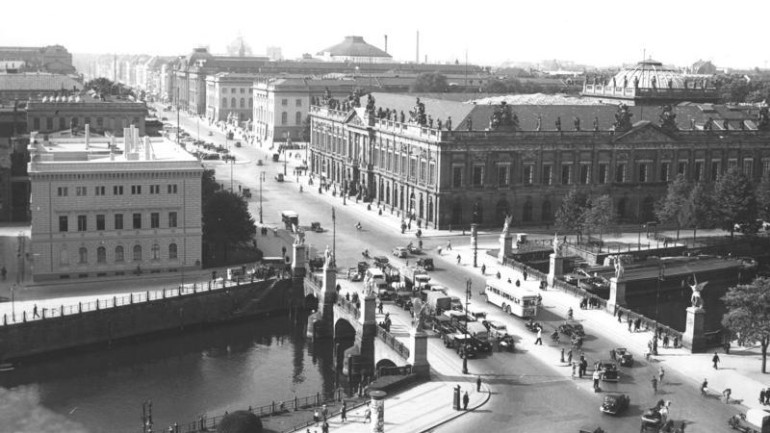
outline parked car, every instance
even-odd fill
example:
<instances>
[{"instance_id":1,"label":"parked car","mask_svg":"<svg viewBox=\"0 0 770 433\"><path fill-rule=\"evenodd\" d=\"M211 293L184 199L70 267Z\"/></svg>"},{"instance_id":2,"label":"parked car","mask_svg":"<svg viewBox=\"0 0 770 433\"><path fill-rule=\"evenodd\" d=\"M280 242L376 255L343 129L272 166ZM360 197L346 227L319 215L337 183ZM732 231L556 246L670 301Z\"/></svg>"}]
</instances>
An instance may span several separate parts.
<instances>
[{"instance_id":1,"label":"parked car","mask_svg":"<svg viewBox=\"0 0 770 433\"><path fill-rule=\"evenodd\" d=\"M352 267L348 269L348 279L351 281L355 282L362 281L363 276L359 273L357 268L353 267Z\"/></svg>"},{"instance_id":2,"label":"parked car","mask_svg":"<svg viewBox=\"0 0 770 433\"><path fill-rule=\"evenodd\" d=\"M235 143L235 147L238 148L240 148L242 145L240 141L236 141Z\"/></svg>"},{"instance_id":3,"label":"parked car","mask_svg":"<svg viewBox=\"0 0 770 433\"><path fill-rule=\"evenodd\" d=\"M434 263L432 258L419 258L417 261L417 265L422 267L427 271L433 271L435 270Z\"/></svg>"},{"instance_id":4,"label":"parked car","mask_svg":"<svg viewBox=\"0 0 770 433\"><path fill-rule=\"evenodd\" d=\"M557 328L559 332L564 334L570 337L576 336L581 337L586 336L582 325L578 323L569 323L565 322Z\"/></svg>"},{"instance_id":5,"label":"parked car","mask_svg":"<svg viewBox=\"0 0 770 433\"><path fill-rule=\"evenodd\" d=\"M310 230L317 233L321 233L325 231L324 230L321 226L321 223L319 222L311 222Z\"/></svg>"},{"instance_id":6,"label":"parked car","mask_svg":"<svg viewBox=\"0 0 770 433\"><path fill-rule=\"evenodd\" d=\"M375 256L374 258L373 256L374 265L377 267L381 268L388 265L389 261L388 257L384 256Z\"/></svg>"},{"instance_id":7,"label":"parked car","mask_svg":"<svg viewBox=\"0 0 770 433\"><path fill-rule=\"evenodd\" d=\"M283 173L279 173L275 176L275 180L278 182L284 182L284 177Z\"/></svg>"},{"instance_id":8,"label":"parked car","mask_svg":"<svg viewBox=\"0 0 770 433\"><path fill-rule=\"evenodd\" d=\"M450 306L451 309L455 311L462 311L464 310L463 306L462 301L459 297L451 297Z\"/></svg>"},{"instance_id":9,"label":"parked car","mask_svg":"<svg viewBox=\"0 0 770 433\"><path fill-rule=\"evenodd\" d=\"M610 360L603 360L599 362L598 369L602 377L602 381L619 382L619 376L618 367L616 363Z\"/></svg>"},{"instance_id":10,"label":"parked car","mask_svg":"<svg viewBox=\"0 0 770 433\"><path fill-rule=\"evenodd\" d=\"M621 366L628 367L632 366L634 361L633 356L626 348L620 347L615 349L616 357L620 365Z\"/></svg>"},{"instance_id":11,"label":"parked car","mask_svg":"<svg viewBox=\"0 0 770 433\"><path fill-rule=\"evenodd\" d=\"M605 395L605 396L601 406L600 407L600 411L607 414L616 415L624 411L629 407L630 399L628 395L620 393L613 393Z\"/></svg>"},{"instance_id":12,"label":"parked car","mask_svg":"<svg viewBox=\"0 0 770 433\"><path fill-rule=\"evenodd\" d=\"M393 257L394 256L398 258L406 258L408 255L407 249L403 247L397 247L392 250Z\"/></svg>"},{"instance_id":13,"label":"parked car","mask_svg":"<svg viewBox=\"0 0 770 433\"><path fill-rule=\"evenodd\" d=\"M507 326L503 323L499 321L493 320L483 320L482 323L489 330L489 334L490 338L495 338L502 337L508 335Z\"/></svg>"}]
</instances>

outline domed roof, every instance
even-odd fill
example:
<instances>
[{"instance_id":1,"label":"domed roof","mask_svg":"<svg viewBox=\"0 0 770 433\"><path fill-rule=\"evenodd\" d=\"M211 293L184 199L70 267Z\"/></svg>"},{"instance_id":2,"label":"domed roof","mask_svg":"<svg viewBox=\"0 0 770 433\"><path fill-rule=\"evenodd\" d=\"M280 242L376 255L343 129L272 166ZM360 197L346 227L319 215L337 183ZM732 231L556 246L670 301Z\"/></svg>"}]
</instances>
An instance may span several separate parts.
<instances>
[{"instance_id":1,"label":"domed roof","mask_svg":"<svg viewBox=\"0 0 770 433\"><path fill-rule=\"evenodd\" d=\"M379 57L392 58L389 54L378 48L365 42L362 36L346 36L344 40L340 43L325 49L318 53L318 55L327 55L336 56L359 57Z\"/></svg>"},{"instance_id":2,"label":"domed roof","mask_svg":"<svg viewBox=\"0 0 770 433\"><path fill-rule=\"evenodd\" d=\"M260 418L253 413L248 411L241 410L224 415L216 429L217 433L262 433L263 427Z\"/></svg>"},{"instance_id":3,"label":"domed roof","mask_svg":"<svg viewBox=\"0 0 770 433\"><path fill-rule=\"evenodd\" d=\"M662 63L651 59L647 59L639 62L632 68L624 69L614 76L615 85L619 87L634 87L635 80L639 79L637 87L642 88L653 88L651 87L681 89L685 89L685 78L679 71L665 67Z\"/></svg>"}]
</instances>

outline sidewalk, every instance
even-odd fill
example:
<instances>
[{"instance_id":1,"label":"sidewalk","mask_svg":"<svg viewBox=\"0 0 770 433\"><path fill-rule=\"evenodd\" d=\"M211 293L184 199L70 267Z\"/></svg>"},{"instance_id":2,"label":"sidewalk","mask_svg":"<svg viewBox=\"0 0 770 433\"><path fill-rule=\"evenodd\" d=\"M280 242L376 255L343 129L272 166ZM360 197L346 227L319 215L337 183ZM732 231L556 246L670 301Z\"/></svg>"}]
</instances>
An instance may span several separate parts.
<instances>
[{"instance_id":1,"label":"sidewalk","mask_svg":"<svg viewBox=\"0 0 770 433\"><path fill-rule=\"evenodd\" d=\"M647 366L656 373L660 366L669 371L676 371L688 379L690 385L697 390L704 379L708 380L710 394L719 397L724 389L731 388L731 402L742 404L749 408L768 408L758 403L759 390L770 386L770 375L761 373L761 353L757 347L747 348L736 348L728 355L719 349L720 362L718 371L714 369L711 362L714 352L693 354L684 348L664 348L659 343L657 356L652 356ZM602 309L578 309L579 299L568 293L558 290L539 291L539 281L532 278L526 281L518 271L498 264L495 258L486 254L486 250L499 248L496 244L478 245L478 273L482 264L486 265L487 275L492 279L499 269L503 280L510 278L514 281L521 279L522 285L540 293L543 298L543 304L549 312L566 318L568 308L573 307L575 320L583 324L587 334L615 342L620 347L626 347L634 356L635 362L646 362L643 355L647 350L647 344L653 336L653 331L629 332L625 317L620 324L615 316ZM551 346L534 346L530 338L524 338L516 345L527 350L532 355L540 358L547 364L559 364L559 348ZM456 255L461 255L461 266L472 267L472 248L468 245L454 246L452 251L446 252L439 258L448 261L444 266L456 266ZM609 354L597 354L588 352L589 370L592 364L602 358L609 358ZM572 370L562 363L564 375L569 376ZM587 380L584 388L589 389L590 385ZM551 333L547 328L543 334ZM474 296L479 292L474 289Z\"/></svg>"}]
</instances>

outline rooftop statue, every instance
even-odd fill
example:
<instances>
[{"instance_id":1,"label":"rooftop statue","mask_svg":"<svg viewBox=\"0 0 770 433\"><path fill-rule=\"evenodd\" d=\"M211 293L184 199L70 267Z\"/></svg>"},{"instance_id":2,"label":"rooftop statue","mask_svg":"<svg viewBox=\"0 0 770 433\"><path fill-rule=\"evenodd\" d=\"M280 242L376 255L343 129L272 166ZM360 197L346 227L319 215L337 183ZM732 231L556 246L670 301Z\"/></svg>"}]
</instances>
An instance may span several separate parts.
<instances>
[{"instance_id":1,"label":"rooftop statue","mask_svg":"<svg viewBox=\"0 0 770 433\"><path fill-rule=\"evenodd\" d=\"M662 112L660 115L660 127L665 130L670 131L674 131L678 130L678 128L675 120L677 115L674 113L671 105L667 104L662 107Z\"/></svg>"},{"instance_id":2,"label":"rooftop statue","mask_svg":"<svg viewBox=\"0 0 770 433\"><path fill-rule=\"evenodd\" d=\"M625 104L620 103L618 107L618 110L615 115L614 131L619 132L624 132L629 130L632 128L631 117L634 115L629 111L629 107Z\"/></svg>"},{"instance_id":3,"label":"rooftop statue","mask_svg":"<svg viewBox=\"0 0 770 433\"><path fill-rule=\"evenodd\" d=\"M490 129L493 130L503 129L508 130L518 130L518 117L513 112L511 106L504 101L502 101L500 105L496 107L490 118Z\"/></svg>"}]
</instances>

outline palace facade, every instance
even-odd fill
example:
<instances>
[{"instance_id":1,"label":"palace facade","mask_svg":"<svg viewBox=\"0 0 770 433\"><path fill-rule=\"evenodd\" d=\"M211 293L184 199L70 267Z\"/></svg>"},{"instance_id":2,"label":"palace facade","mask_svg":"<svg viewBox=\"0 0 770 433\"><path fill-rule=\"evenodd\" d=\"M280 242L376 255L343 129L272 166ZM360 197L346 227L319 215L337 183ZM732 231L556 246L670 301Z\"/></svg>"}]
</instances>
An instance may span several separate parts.
<instances>
[{"instance_id":1,"label":"palace facade","mask_svg":"<svg viewBox=\"0 0 770 433\"><path fill-rule=\"evenodd\" d=\"M525 105L511 106L477 105L428 99L416 103L411 95L375 94L368 107L363 97L358 108L349 101L324 100L311 108L311 170L322 182L333 184L336 189L369 201L405 219L413 218L423 226L438 228L467 227L472 221L488 227L502 226L505 214L511 214L517 224L550 224L566 193L576 187L593 196L607 194L613 198L615 211L621 222L644 222L653 220L653 204L666 193L667 183L680 173L692 181L711 182L733 165L756 181L770 171L770 134L758 108L684 104L671 108L599 105Z\"/></svg>"}]
</instances>

